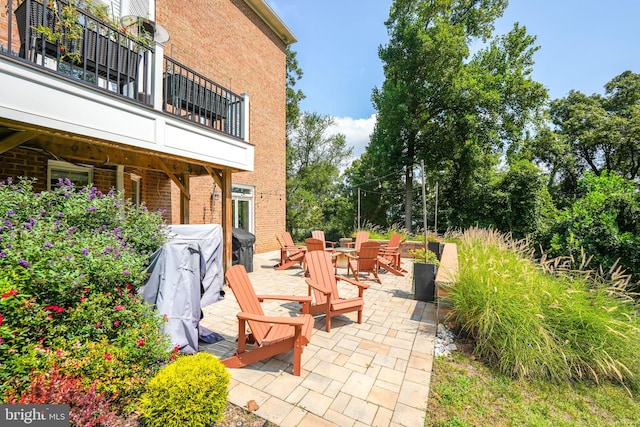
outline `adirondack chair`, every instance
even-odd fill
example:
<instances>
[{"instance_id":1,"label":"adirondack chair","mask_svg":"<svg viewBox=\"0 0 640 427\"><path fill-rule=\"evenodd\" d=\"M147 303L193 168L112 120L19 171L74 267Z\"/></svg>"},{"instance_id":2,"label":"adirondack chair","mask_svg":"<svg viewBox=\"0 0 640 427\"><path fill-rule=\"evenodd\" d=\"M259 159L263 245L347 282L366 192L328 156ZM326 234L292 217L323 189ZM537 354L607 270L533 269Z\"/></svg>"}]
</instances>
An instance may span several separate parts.
<instances>
[{"instance_id":1,"label":"adirondack chair","mask_svg":"<svg viewBox=\"0 0 640 427\"><path fill-rule=\"evenodd\" d=\"M280 235L276 235L276 238L280 246L280 262L274 266L276 270L284 270L296 264L303 266L306 249L303 247L295 244L289 232L284 232Z\"/></svg>"},{"instance_id":2,"label":"adirondack chair","mask_svg":"<svg viewBox=\"0 0 640 427\"><path fill-rule=\"evenodd\" d=\"M306 254L315 251L324 251L326 250L324 242L319 239L315 238L308 238L305 240L306 250ZM332 264L336 269L336 254L332 254ZM306 269L305 276L309 276L308 269L308 264Z\"/></svg>"},{"instance_id":3,"label":"adirondack chair","mask_svg":"<svg viewBox=\"0 0 640 427\"><path fill-rule=\"evenodd\" d=\"M381 283L378 273L379 266L378 255L380 248L380 242L368 241L367 242L363 242L357 256L349 256L349 267L356 281L360 281L360 273L366 273L368 278L372 273L376 282Z\"/></svg>"},{"instance_id":4,"label":"adirondack chair","mask_svg":"<svg viewBox=\"0 0 640 427\"><path fill-rule=\"evenodd\" d=\"M331 251L335 248L336 242L330 241L325 240L325 236L324 231L320 230L315 230L311 232L312 238L313 238L321 240L323 244L323 247L325 247L327 251Z\"/></svg>"},{"instance_id":5,"label":"adirondack chair","mask_svg":"<svg viewBox=\"0 0 640 427\"><path fill-rule=\"evenodd\" d=\"M399 273L405 273L408 271L401 267L401 253L402 247L406 239L402 239L402 235L398 233L394 233L391 237L388 244L380 248L379 255L380 265L387 269L387 266L391 267L393 270Z\"/></svg>"},{"instance_id":6,"label":"adirondack chair","mask_svg":"<svg viewBox=\"0 0 640 427\"><path fill-rule=\"evenodd\" d=\"M305 281L309 287L309 295L313 295L314 300L310 307L310 314L325 314L326 331L330 333L332 317L349 312L357 311L357 322L362 324L362 313L364 305L364 301L363 294L368 285L335 274L331 254L324 251L313 251L308 254L307 261L310 278ZM339 294L338 285L339 280L358 287L358 296L351 298L340 298Z\"/></svg>"},{"instance_id":7,"label":"adirondack chair","mask_svg":"<svg viewBox=\"0 0 640 427\"><path fill-rule=\"evenodd\" d=\"M241 310L237 315L239 323L238 342L238 349L234 355L221 361L227 368L240 368L271 357L278 354L293 350L293 375L300 376L302 348L308 344L313 330L314 318L309 314L312 297L308 296L262 295L256 295L245 268L242 264L237 264L228 269L225 277L236 298ZM302 304L302 314L295 317L283 317L265 316L260 303L267 299L272 300L294 301ZM249 351L246 345L250 342L254 343ZM247 326L251 333L247 336Z\"/></svg>"},{"instance_id":8,"label":"adirondack chair","mask_svg":"<svg viewBox=\"0 0 640 427\"><path fill-rule=\"evenodd\" d=\"M367 242L369 239L369 232L365 231L360 231L356 233L356 239L354 242L350 242L346 243L347 247L354 247L357 253L359 252L361 247L362 243Z\"/></svg>"}]
</instances>

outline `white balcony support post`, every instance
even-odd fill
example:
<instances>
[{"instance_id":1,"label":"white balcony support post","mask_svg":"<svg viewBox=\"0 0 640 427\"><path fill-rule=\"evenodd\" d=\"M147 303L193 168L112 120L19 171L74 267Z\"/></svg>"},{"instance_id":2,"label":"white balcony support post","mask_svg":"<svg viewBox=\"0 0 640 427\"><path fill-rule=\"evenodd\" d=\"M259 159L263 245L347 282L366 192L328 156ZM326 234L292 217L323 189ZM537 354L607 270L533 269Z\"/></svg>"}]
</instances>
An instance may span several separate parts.
<instances>
[{"instance_id":1,"label":"white balcony support post","mask_svg":"<svg viewBox=\"0 0 640 427\"><path fill-rule=\"evenodd\" d=\"M243 101L242 123L241 124L242 128L242 132L243 138L245 142L249 142L250 138L249 131L249 127L250 119L249 121L250 101L250 97L248 93L243 93L242 96L244 100Z\"/></svg>"},{"instance_id":2,"label":"white balcony support post","mask_svg":"<svg viewBox=\"0 0 640 427\"><path fill-rule=\"evenodd\" d=\"M155 53L153 56L154 62L152 67L153 103L153 108L162 111L163 105L163 76L164 48L164 44L158 42L154 42L155 46Z\"/></svg>"}]
</instances>

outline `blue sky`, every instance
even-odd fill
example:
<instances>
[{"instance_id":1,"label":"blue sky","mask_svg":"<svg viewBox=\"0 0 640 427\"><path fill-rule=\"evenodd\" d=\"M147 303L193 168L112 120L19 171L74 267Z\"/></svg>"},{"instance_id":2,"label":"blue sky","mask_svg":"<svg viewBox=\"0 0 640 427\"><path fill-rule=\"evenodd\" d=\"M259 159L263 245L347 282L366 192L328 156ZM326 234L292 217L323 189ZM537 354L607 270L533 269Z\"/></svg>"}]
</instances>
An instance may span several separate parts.
<instances>
[{"instance_id":1,"label":"blue sky","mask_svg":"<svg viewBox=\"0 0 640 427\"><path fill-rule=\"evenodd\" d=\"M337 124L336 130L346 135L348 144L354 146L356 156L362 152L375 122L375 111L370 100L373 87L381 87L384 78L381 61L378 56L378 47L389 40L385 24L392 0L266 0L271 7L300 40L292 46L304 75L297 85L307 96L301 105L303 111L315 112L333 116ZM536 36L540 49L534 56L533 78L548 88L551 98L564 97L570 90L575 89L587 94L602 93L604 84L627 69L640 74L640 0L511 0L504 16L497 21L495 34L503 34L510 30L516 21L527 28L528 33Z\"/></svg>"}]
</instances>

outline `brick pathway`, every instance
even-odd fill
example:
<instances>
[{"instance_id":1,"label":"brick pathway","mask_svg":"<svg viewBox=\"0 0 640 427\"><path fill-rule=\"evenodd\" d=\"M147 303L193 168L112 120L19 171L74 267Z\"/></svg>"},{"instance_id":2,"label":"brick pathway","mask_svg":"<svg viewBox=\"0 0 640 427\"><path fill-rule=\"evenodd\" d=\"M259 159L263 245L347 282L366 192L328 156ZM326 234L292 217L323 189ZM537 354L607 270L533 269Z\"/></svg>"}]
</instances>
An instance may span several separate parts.
<instances>
[{"instance_id":1,"label":"brick pathway","mask_svg":"<svg viewBox=\"0 0 640 427\"><path fill-rule=\"evenodd\" d=\"M260 408L254 413L282 427L298 426L423 426L431 373L436 327L436 307L432 304L412 300L411 272L404 277L381 273L382 285L369 280L370 288L364 292L365 304L362 325L356 324L356 312L333 318L331 332L327 333L324 328L324 316L317 316L311 342L303 351L301 377L292 376L292 351L241 369L230 369L232 376L229 393L230 402L245 407L248 401L255 400ZM272 266L280 260L278 251L254 255L254 271L249 274L257 294L284 294L307 295L307 287L302 276L302 268L295 267L282 271L275 271ZM203 326L224 336L225 340L215 344L201 345L201 350L210 352L222 358L232 355L236 348L238 306L232 292L227 287L225 299L204 308ZM299 305L280 301L272 301L262 304L266 315L288 315L299 310ZM350 285L341 285L345 298L356 294ZM404 267L411 271L411 264L403 260Z\"/></svg>"}]
</instances>

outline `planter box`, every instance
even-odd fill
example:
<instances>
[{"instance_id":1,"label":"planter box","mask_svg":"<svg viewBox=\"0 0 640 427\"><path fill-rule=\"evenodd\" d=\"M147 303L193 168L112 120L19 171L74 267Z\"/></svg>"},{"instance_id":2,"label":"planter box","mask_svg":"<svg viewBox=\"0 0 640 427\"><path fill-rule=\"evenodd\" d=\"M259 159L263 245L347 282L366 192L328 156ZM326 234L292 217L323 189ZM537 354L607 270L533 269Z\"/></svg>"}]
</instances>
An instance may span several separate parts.
<instances>
[{"instance_id":1,"label":"planter box","mask_svg":"<svg viewBox=\"0 0 640 427\"><path fill-rule=\"evenodd\" d=\"M81 68L86 66L87 70L95 73L112 81L120 80L123 84L131 82L137 77L140 55L128 46L132 42L124 37L122 44L106 35L102 35L90 28L84 28L83 40L79 39L66 42L63 32L62 43L58 44L48 40L34 29L42 25L56 32L57 17L54 10L35 0L22 2L14 12L21 42L21 56L24 56L25 49L35 48L35 52L41 52L43 40L45 48L45 55L58 58L59 46L64 46L65 52L77 52L81 58L80 62L75 65ZM118 37L117 29L107 31L113 36ZM63 62L71 62L70 58L62 57ZM27 10L29 14L29 22L27 22ZM86 21L92 21L87 16Z\"/></svg>"},{"instance_id":2,"label":"planter box","mask_svg":"<svg viewBox=\"0 0 640 427\"><path fill-rule=\"evenodd\" d=\"M225 97L198 83L195 80L184 75L176 74L167 74L164 78L164 82L166 93L166 103L193 113L209 117L210 116L217 120L226 119L229 100Z\"/></svg>"},{"instance_id":3,"label":"planter box","mask_svg":"<svg viewBox=\"0 0 640 427\"><path fill-rule=\"evenodd\" d=\"M14 12L21 44L20 55L24 57L25 49L29 49L33 46L39 52L42 48L43 35L33 30L41 25L54 31L57 19L54 11L38 1L33 0L21 2ZM56 56L57 48L56 44L49 41L45 41L45 50L48 55ZM27 36L30 35L31 40L27 44ZM27 22L27 10L29 13L29 22Z\"/></svg>"},{"instance_id":4,"label":"planter box","mask_svg":"<svg viewBox=\"0 0 640 427\"><path fill-rule=\"evenodd\" d=\"M83 48L81 52L88 69L97 73L104 78L109 74L109 80L116 80L118 76L123 83L133 80L137 77L140 55L134 50L90 29L86 29L85 32ZM124 43L130 42L125 39Z\"/></svg>"},{"instance_id":5,"label":"planter box","mask_svg":"<svg viewBox=\"0 0 640 427\"><path fill-rule=\"evenodd\" d=\"M427 302L433 302L435 298L435 279L437 272L437 266L434 264L418 263L414 263L413 288L414 299L417 300Z\"/></svg>"},{"instance_id":6,"label":"planter box","mask_svg":"<svg viewBox=\"0 0 640 427\"><path fill-rule=\"evenodd\" d=\"M439 261L440 259L441 261L443 246L445 245L441 244L443 243L430 241L426 243L428 244L427 249L434 253L435 253Z\"/></svg>"}]
</instances>

